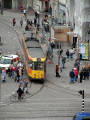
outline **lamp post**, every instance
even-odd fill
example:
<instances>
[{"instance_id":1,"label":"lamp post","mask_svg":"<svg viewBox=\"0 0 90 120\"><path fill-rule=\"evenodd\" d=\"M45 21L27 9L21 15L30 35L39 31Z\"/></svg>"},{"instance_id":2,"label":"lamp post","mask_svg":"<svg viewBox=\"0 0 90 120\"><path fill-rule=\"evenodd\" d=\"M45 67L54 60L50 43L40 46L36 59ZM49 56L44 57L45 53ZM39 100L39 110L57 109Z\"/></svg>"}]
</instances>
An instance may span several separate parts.
<instances>
[{"instance_id":1,"label":"lamp post","mask_svg":"<svg viewBox=\"0 0 90 120\"><path fill-rule=\"evenodd\" d=\"M3 2L5 1L2 0L1 3L1 13L3 16Z\"/></svg>"},{"instance_id":2,"label":"lamp post","mask_svg":"<svg viewBox=\"0 0 90 120\"><path fill-rule=\"evenodd\" d=\"M62 52L61 48L61 44L59 40L59 45L58 56L58 66L60 66L60 59Z\"/></svg>"},{"instance_id":3,"label":"lamp post","mask_svg":"<svg viewBox=\"0 0 90 120\"><path fill-rule=\"evenodd\" d=\"M1 36L0 37L0 45L2 45Z\"/></svg>"},{"instance_id":4,"label":"lamp post","mask_svg":"<svg viewBox=\"0 0 90 120\"><path fill-rule=\"evenodd\" d=\"M28 1L26 0L26 8L28 11Z\"/></svg>"},{"instance_id":5,"label":"lamp post","mask_svg":"<svg viewBox=\"0 0 90 120\"><path fill-rule=\"evenodd\" d=\"M32 1L32 9L33 7L33 0Z\"/></svg>"},{"instance_id":6,"label":"lamp post","mask_svg":"<svg viewBox=\"0 0 90 120\"><path fill-rule=\"evenodd\" d=\"M58 1L58 8L57 6L58 10L58 23L59 21L59 16L60 18L59 13L59 0Z\"/></svg>"}]
</instances>

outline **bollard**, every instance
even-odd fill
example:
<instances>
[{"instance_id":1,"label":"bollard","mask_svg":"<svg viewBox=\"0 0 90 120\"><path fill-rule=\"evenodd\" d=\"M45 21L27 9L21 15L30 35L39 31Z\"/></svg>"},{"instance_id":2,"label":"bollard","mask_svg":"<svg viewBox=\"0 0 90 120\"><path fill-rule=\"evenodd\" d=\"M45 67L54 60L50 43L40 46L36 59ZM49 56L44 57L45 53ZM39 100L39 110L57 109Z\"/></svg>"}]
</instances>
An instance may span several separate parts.
<instances>
[{"instance_id":1,"label":"bollard","mask_svg":"<svg viewBox=\"0 0 90 120\"><path fill-rule=\"evenodd\" d=\"M85 106L84 95L84 90L80 90L79 93L81 96L82 94L82 112L86 111L85 110Z\"/></svg>"},{"instance_id":2,"label":"bollard","mask_svg":"<svg viewBox=\"0 0 90 120\"><path fill-rule=\"evenodd\" d=\"M83 113L85 111L84 106L84 102L85 104L84 99L84 89L82 92L82 111Z\"/></svg>"},{"instance_id":3,"label":"bollard","mask_svg":"<svg viewBox=\"0 0 90 120\"><path fill-rule=\"evenodd\" d=\"M3 15L3 9L1 9L1 15Z\"/></svg>"},{"instance_id":4,"label":"bollard","mask_svg":"<svg viewBox=\"0 0 90 120\"><path fill-rule=\"evenodd\" d=\"M1 35L0 38L0 45L2 45L1 40Z\"/></svg>"}]
</instances>

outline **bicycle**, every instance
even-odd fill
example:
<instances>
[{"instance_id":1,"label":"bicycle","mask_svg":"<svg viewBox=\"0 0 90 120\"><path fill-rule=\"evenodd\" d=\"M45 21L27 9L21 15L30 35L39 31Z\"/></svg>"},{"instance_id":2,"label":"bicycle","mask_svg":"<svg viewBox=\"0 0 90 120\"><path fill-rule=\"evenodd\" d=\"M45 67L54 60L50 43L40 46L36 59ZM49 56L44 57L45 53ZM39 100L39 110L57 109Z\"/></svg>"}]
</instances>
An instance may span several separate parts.
<instances>
[{"instance_id":1,"label":"bicycle","mask_svg":"<svg viewBox=\"0 0 90 120\"><path fill-rule=\"evenodd\" d=\"M25 94L22 94L21 97L19 97L17 91L15 91L15 93L14 91L10 97L10 101L12 102L16 102L21 101L24 99Z\"/></svg>"},{"instance_id":2,"label":"bicycle","mask_svg":"<svg viewBox=\"0 0 90 120\"><path fill-rule=\"evenodd\" d=\"M18 100L18 95L17 91L11 93L13 94L10 96L10 101L13 102L17 102Z\"/></svg>"}]
</instances>

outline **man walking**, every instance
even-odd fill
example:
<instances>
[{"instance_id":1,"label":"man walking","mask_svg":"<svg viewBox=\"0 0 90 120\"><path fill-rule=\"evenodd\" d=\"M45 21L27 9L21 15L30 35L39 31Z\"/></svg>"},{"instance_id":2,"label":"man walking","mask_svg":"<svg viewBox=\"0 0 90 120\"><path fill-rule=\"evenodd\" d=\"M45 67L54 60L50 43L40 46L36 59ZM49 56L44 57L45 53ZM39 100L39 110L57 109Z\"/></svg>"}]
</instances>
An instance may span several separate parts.
<instances>
[{"instance_id":1,"label":"man walking","mask_svg":"<svg viewBox=\"0 0 90 120\"><path fill-rule=\"evenodd\" d=\"M16 24L16 20L17 19L13 18L13 26L17 25Z\"/></svg>"},{"instance_id":2,"label":"man walking","mask_svg":"<svg viewBox=\"0 0 90 120\"><path fill-rule=\"evenodd\" d=\"M74 83L75 79L75 74L73 69L72 69L69 74L70 78L70 83Z\"/></svg>"},{"instance_id":3,"label":"man walking","mask_svg":"<svg viewBox=\"0 0 90 120\"><path fill-rule=\"evenodd\" d=\"M22 28L23 23L23 19L21 17L20 24Z\"/></svg>"},{"instance_id":4,"label":"man walking","mask_svg":"<svg viewBox=\"0 0 90 120\"><path fill-rule=\"evenodd\" d=\"M62 67L64 70L65 66L66 58L64 57L62 57Z\"/></svg>"}]
</instances>

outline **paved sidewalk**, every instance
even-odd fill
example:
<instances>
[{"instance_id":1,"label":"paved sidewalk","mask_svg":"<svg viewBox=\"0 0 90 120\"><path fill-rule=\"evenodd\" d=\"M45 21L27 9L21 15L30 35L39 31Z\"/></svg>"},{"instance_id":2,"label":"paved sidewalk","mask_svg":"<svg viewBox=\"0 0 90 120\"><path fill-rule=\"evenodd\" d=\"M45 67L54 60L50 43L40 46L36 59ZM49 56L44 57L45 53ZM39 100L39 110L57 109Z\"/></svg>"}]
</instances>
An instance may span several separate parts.
<instances>
[{"instance_id":1,"label":"paved sidewalk","mask_svg":"<svg viewBox=\"0 0 90 120\"><path fill-rule=\"evenodd\" d=\"M78 82L73 83L75 84L70 84L69 72L71 71L74 66L74 62L75 62L76 55L74 55L74 59L72 60L68 59L70 60L66 60L65 69L62 69L62 72L60 73L61 77L59 78L55 77L55 68L57 63L58 65L58 57L57 53L58 49L54 49L54 51L53 56L54 54L53 60L53 64L49 64L46 66L50 67L47 69L50 71L52 69L51 73L49 73L49 78L50 76L53 82L53 79L56 79L56 83L55 81L56 85L58 82L58 86L59 84L60 86L65 88L66 89L71 90L73 92L78 93L79 90L85 90L85 95L86 93L89 98L90 96L90 78L89 76L89 80L83 80L81 84L79 81L79 77L77 81ZM66 50L72 47L70 46L66 43L66 46L64 43L64 46L62 46L64 52L64 56L65 56ZM82 60L80 64L81 66L84 65L85 62L83 61Z\"/></svg>"}]
</instances>

